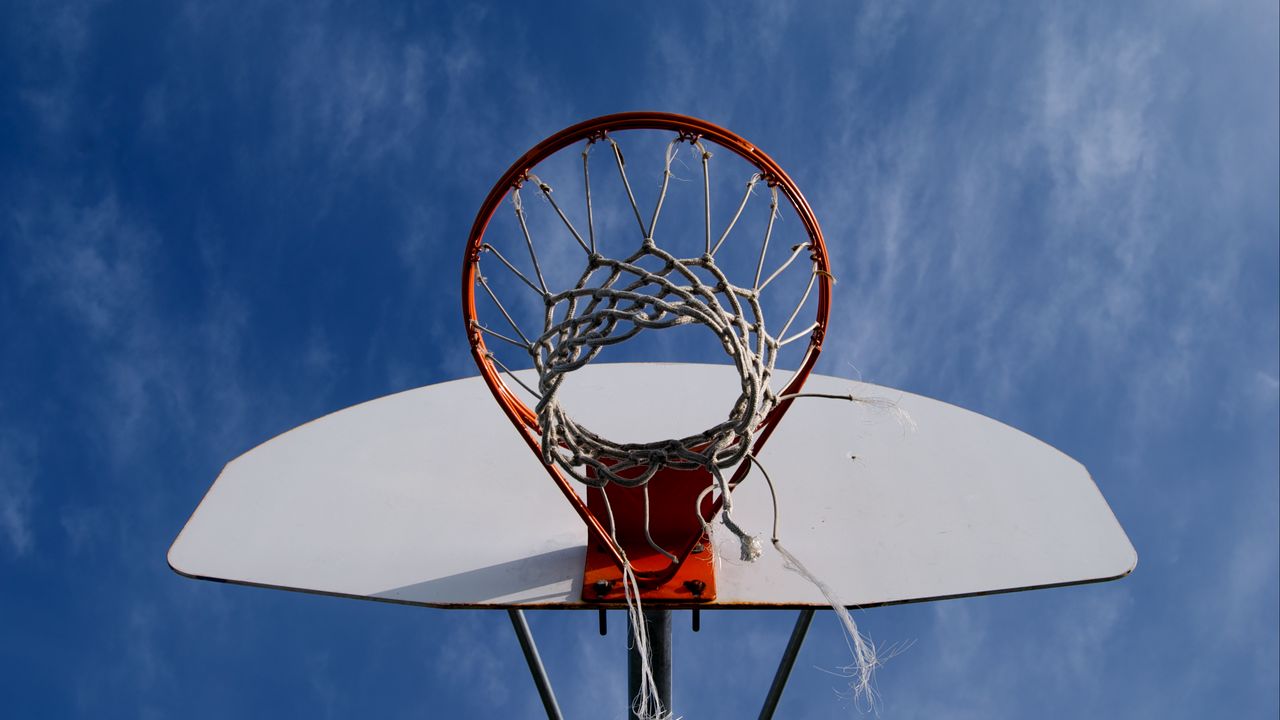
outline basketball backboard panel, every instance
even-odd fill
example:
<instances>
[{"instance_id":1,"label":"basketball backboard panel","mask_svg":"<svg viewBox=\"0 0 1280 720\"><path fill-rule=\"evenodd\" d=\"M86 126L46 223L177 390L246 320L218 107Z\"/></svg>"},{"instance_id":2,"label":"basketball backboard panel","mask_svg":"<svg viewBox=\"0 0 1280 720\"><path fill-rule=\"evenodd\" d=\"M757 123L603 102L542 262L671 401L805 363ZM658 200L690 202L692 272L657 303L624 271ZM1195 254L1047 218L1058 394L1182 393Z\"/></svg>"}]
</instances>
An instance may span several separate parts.
<instances>
[{"instance_id":1,"label":"basketball backboard panel","mask_svg":"<svg viewBox=\"0 0 1280 720\"><path fill-rule=\"evenodd\" d=\"M483 381L474 377L411 390L344 409L280 435L228 463L169 550L169 565L184 576L243 584L437 607L599 608L581 600L586 531L519 436L508 428ZM909 414L916 427L905 427L890 414L867 405L818 399L799 399L759 457L777 485L783 543L850 606L871 606L1103 581L1126 576L1136 565L1135 551L1085 468L1052 447L992 419L929 398L836 377L812 376L805 391L888 398ZM735 399L732 366L683 364L591 364L575 372L564 401L584 417L611 419L622 428L598 427L619 437L661 437L669 417L712 418ZM719 597L703 608L825 607L827 603L812 584L790 570L767 542L764 556L750 565L736 561L736 541L717 523ZM733 494L738 523L767 539L773 521L767 485L755 472ZM636 408L624 418L606 406L609 388L660 387L669 400L662 408Z\"/></svg>"}]
</instances>

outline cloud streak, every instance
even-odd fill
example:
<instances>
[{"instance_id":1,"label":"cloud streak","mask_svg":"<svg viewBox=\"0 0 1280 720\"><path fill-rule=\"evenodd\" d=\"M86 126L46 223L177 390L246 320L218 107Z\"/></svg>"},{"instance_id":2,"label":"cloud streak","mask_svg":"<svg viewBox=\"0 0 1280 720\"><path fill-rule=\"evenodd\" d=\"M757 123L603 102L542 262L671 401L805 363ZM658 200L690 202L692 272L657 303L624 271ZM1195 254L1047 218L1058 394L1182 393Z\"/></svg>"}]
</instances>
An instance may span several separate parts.
<instances>
[{"instance_id":1,"label":"cloud streak","mask_svg":"<svg viewBox=\"0 0 1280 720\"><path fill-rule=\"evenodd\" d=\"M33 472L28 457L32 450L30 442L20 443L21 434L11 430L0 441L0 536L5 542L7 550L15 557L23 557L35 549L35 537L32 518L36 503Z\"/></svg>"}]
</instances>

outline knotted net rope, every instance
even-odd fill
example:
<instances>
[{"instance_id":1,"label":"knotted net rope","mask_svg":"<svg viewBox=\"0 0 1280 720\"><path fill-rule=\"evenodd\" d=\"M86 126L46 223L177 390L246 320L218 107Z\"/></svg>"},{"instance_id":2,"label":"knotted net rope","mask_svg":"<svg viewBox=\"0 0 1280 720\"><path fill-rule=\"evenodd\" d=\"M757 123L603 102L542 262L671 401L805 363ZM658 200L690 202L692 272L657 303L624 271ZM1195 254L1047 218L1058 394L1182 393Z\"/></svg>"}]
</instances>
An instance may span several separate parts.
<instances>
[{"instance_id":1,"label":"knotted net rope","mask_svg":"<svg viewBox=\"0 0 1280 720\"><path fill-rule=\"evenodd\" d=\"M550 185L530 173L522 186L535 185L585 254L585 268L571 288L555 293L548 288L529 228L520 186L512 190L512 203L534 270L532 279L488 242L481 247L541 297L545 308L542 332L531 339L517 324L483 276L478 280L517 336L513 338L481 325L481 331L524 349L531 357L538 377L535 389L520 380L492 354L488 355L501 370L536 397L543 460L586 485L601 487L611 482L624 487L642 487L663 469L706 469L714 476L723 501L723 521L743 543L743 559L754 559L759 553L759 542L742 531L732 520L730 495L721 470L740 464L750 451L752 435L780 400L770 386L779 349L810 334L818 322L788 335L811 294L820 271L815 257L810 253L811 272L802 296L776 336L767 330L760 294L812 245L808 241L792 246L788 258L768 276L764 275L765 260L778 212L778 188L759 172L750 176L736 211L718 238L713 236L710 209L710 151L694 136L681 134L667 146L661 191L647 224L632 193L620 147L608 134L589 140L582 154L588 228L585 239L558 204ZM697 324L712 331L738 371L741 391L724 421L693 435L645 443L623 443L604 437L575 420L560 402L559 390L569 374L593 361L604 348L628 341L641 332ZM701 155L706 223L703 253L696 257L681 258L658 246L654 238L672 175L672 164L682 143L691 144ZM640 247L622 259L608 258L597 250L589 171L589 152L598 138L608 142L640 232ZM733 284L714 257L732 233L754 191L763 182L770 190L770 212L751 285Z\"/></svg>"}]
</instances>

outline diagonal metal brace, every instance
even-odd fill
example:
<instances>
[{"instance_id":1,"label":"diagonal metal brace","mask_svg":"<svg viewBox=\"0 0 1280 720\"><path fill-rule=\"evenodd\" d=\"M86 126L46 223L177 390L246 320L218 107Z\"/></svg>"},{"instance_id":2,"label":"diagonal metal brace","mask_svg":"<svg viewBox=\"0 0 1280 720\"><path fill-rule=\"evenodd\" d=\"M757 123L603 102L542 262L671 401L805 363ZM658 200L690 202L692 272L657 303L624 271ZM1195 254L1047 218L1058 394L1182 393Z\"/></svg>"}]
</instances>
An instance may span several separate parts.
<instances>
[{"instance_id":1,"label":"diagonal metal brace","mask_svg":"<svg viewBox=\"0 0 1280 720\"><path fill-rule=\"evenodd\" d=\"M772 683L759 716L760 720L770 720L773 716L778 704L815 612L813 608L805 608L800 612Z\"/></svg>"},{"instance_id":2,"label":"diagonal metal brace","mask_svg":"<svg viewBox=\"0 0 1280 720\"><path fill-rule=\"evenodd\" d=\"M564 720L560 710L548 677L539 655L530 630L522 610L518 609L509 609L508 613L531 674L537 688L541 700L549 720Z\"/></svg>"}]
</instances>

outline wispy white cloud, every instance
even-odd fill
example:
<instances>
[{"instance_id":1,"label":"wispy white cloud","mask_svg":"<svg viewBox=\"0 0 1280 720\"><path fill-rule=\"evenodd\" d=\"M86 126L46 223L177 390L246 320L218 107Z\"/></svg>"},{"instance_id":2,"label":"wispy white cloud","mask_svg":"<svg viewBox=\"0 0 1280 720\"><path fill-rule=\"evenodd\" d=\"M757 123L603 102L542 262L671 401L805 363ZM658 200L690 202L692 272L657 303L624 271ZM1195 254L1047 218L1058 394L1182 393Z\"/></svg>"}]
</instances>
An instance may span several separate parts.
<instances>
[{"instance_id":1,"label":"wispy white cloud","mask_svg":"<svg viewBox=\"0 0 1280 720\"><path fill-rule=\"evenodd\" d=\"M339 689L342 685L334 676L331 670L331 655L328 651L313 653L305 659L307 672L308 686L316 698L317 705L321 710L324 717L335 717Z\"/></svg>"},{"instance_id":2,"label":"wispy white cloud","mask_svg":"<svg viewBox=\"0 0 1280 720\"><path fill-rule=\"evenodd\" d=\"M1207 177L1178 137L1189 120L1177 112L1192 71L1169 63L1168 28L1064 11L1031 12L1018 27L994 25L982 14L903 19L870 4L851 25L886 29L835 71L838 109L812 164L821 179L805 186L823 221L838 269L835 330L827 343L837 366L852 360L875 381L911 385L925 378L963 390L949 399L1000 414L1020 405L1025 395L1066 352L1072 354L1071 382L1090 387L1124 378L1111 394L1140 427L1164 425L1199 392L1193 380L1213 361L1207 345L1226 331L1218 318L1231 311L1245 253L1257 248L1254 242L1217 243L1173 202L1189 190L1169 182L1174 176L1224 203L1215 188L1231 169L1214 166ZM928 66L917 85L900 88L891 106L869 109L865 99L893 53L891 40L930 45L916 61ZM974 64L972 37L988 35L992 61ZM966 28L964 32L932 34L944 23ZM971 78L956 75L959 66L976 72Z\"/></svg>"},{"instance_id":3,"label":"wispy white cloud","mask_svg":"<svg viewBox=\"0 0 1280 720\"><path fill-rule=\"evenodd\" d=\"M968 601L939 603L931 608L932 628L910 654L899 659L899 667L890 666L881 673L896 681L884 690L884 707L887 714L908 717L946 716L964 718L1009 717L1011 695L1006 692L1014 677L1008 656L994 651L993 645L998 643L989 609ZM914 692L901 692L902 682L888 673L906 673L906 684L924 683ZM974 668L982 668L979 680L975 680Z\"/></svg>"},{"instance_id":4,"label":"wispy white cloud","mask_svg":"<svg viewBox=\"0 0 1280 720\"><path fill-rule=\"evenodd\" d=\"M1206 584L1212 588L1203 599L1214 610L1203 619L1210 626L1220 623L1217 633L1233 644L1242 642L1254 646L1261 653L1268 644L1266 633L1259 633L1255 625L1256 620L1275 607L1277 597L1276 570L1280 557L1276 527L1275 498L1273 489L1271 500L1271 512L1262 511L1250 514L1231 544L1220 568L1215 571L1216 582Z\"/></svg>"},{"instance_id":5,"label":"wispy white cloud","mask_svg":"<svg viewBox=\"0 0 1280 720\"><path fill-rule=\"evenodd\" d=\"M155 247L154 237L122 218L116 199L110 194L79 208L63 201L51 207L20 207L15 216L19 237L25 242L31 262L26 269L27 280L48 289L50 296L98 338L114 335L130 322L130 314L144 302L143 257Z\"/></svg>"},{"instance_id":6,"label":"wispy white cloud","mask_svg":"<svg viewBox=\"0 0 1280 720\"><path fill-rule=\"evenodd\" d=\"M1259 390L1259 396L1264 399L1269 399L1274 400L1277 391L1280 391L1280 379L1264 371L1259 370L1255 372L1256 385Z\"/></svg>"},{"instance_id":7,"label":"wispy white cloud","mask_svg":"<svg viewBox=\"0 0 1280 720\"><path fill-rule=\"evenodd\" d=\"M158 647L159 641L156 635L159 630L160 617L156 608L149 603L140 603L130 610L127 627L120 628L122 635L121 639L127 649L126 656L133 663L135 672L131 676L145 687L162 681L171 675L171 671L166 661L161 655Z\"/></svg>"},{"instance_id":8,"label":"wispy white cloud","mask_svg":"<svg viewBox=\"0 0 1280 720\"><path fill-rule=\"evenodd\" d=\"M1043 669L1058 680L1060 691L1065 694L1090 689L1095 692L1108 681L1110 671L1121 660L1114 651L1123 622L1128 621L1132 603L1131 596L1123 592L1081 594L1053 619L1046 645L1055 648L1055 652Z\"/></svg>"},{"instance_id":9,"label":"wispy white cloud","mask_svg":"<svg viewBox=\"0 0 1280 720\"><path fill-rule=\"evenodd\" d=\"M1039 57L982 70L989 75L974 81L1005 88L1005 97L952 97L958 79L946 68L931 82L912 89L898 120L866 134L866 121L852 120L833 157L846 159L827 170L855 179L849 194L834 177L821 189L836 237L855 241L841 259L854 286L856 315L844 322L852 332L836 348L855 353L862 368L884 367L892 378L912 371L904 364L939 361L914 349L950 340L969 354L966 365L982 378L990 400L1007 397L1023 372L1057 353L1065 327L1087 331L1091 343L1115 357L1126 329L1139 319L1143 294L1134 281L1148 274L1156 237L1146 226L1151 190L1147 182L1157 158L1158 133L1153 131L1148 81L1153 40L1128 28L1102 33L1071 33L1052 16L1043 18L1036 34L1045 39ZM1037 177L1040 158L1048 158L1050 204L1039 217L1017 219L1041 236L1009 238L1017 208L1011 205ZM1029 342L1035 356L1013 366L996 348L1009 342ZM960 63L968 43L936 46L935 64ZM1032 277L1001 272L1014 254L1031 261ZM1098 257L1120 263L1125 273L1099 272ZM852 117L858 117L859 95L844 99ZM1122 224L1093 225L1100 213L1116 217ZM886 56L884 49L861 53L865 63ZM847 74L854 78L876 72L874 63ZM959 316L952 308L983 308L982 314ZM874 8L859 23L883 24ZM930 302L928 295L952 298L945 306ZM963 18L976 33L985 29L978 20ZM1106 237L1090 237L1097 227L1106 227ZM1039 68L1040 77L1027 76L1028 68ZM1033 284L1049 281L1058 292Z\"/></svg>"},{"instance_id":10,"label":"wispy white cloud","mask_svg":"<svg viewBox=\"0 0 1280 720\"><path fill-rule=\"evenodd\" d=\"M612 642L582 631L581 623L575 623L577 632L573 633L566 652L561 650L555 656L566 658L572 664L553 668L561 671L559 675L553 675L554 686L566 717L586 717L600 714L603 708L621 708L628 690L625 661L622 657L621 642ZM625 620L621 613L613 612L611 616L610 638L616 638L618 633L625 632ZM591 677L591 682L584 683L557 681L560 677L569 678Z\"/></svg>"},{"instance_id":11,"label":"wispy white cloud","mask_svg":"<svg viewBox=\"0 0 1280 720\"><path fill-rule=\"evenodd\" d=\"M102 508L77 505L72 505L62 509L59 515L60 523L65 534L69 550L72 555L95 554L111 539L108 534L108 516Z\"/></svg>"},{"instance_id":12,"label":"wispy white cloud","mask_svg":"<svg viewBox=\"0 0 1280 720\"><path fill-rule=\"evenodd\" d=\"M450 623L447 635L441 639L433 654L431 670L446 687L475 689L480 707L501 707L509 702L515 682L526 682L524 678L510 672L505 656L495 651L496 642L510 642L508 637L498 638L499 628L496 623L488 622L476 614L460 613L455 622Z\"/></svg>"},{"instance_id":13,"label":"wispy white cloud","mask_svg":"<svg viewBox=\"0 0 1280 720\"><path fill-rule=\"evenodd\" d=\"M544 120L556 105L558 92L549 87L545 78L505 59L523 52L519 41L500 58L483 51L474 31L502 19L482 6L466 6L441 16L440 22L408 38L392 38L338 18L334 10L291 16L281 29L287 51L272 103L283 132L277 139L279 151L292 162L311 164L322 157L328 165L371 172L392 163L412 160L433 172L435 183L443 179L437 173L454 173L499 151L492 141L503 125L503 112L517 107L524 126L535 135L545 129ZM495 109L491 115L478 115L468 110L486 105Z\"/></svg>"},{"instance_id":14,"label":"wispy white cloud","mask_svg":"<svg viewBox=\"0 0 1280 720\"><path fill-rule=\"evenodd\" d=\"M18 236L28 262L23 272L34 293L51 299L98 347L100 354L88 370L95 375L102 393L90 393L90 401L96 403L102 433L113 440L108 446L126 457L138 449L150 428L143 428L154 402L178 410L170 418L177 422L190 422L183 408L189 406L189 386L157 318L151 264L147 258L158 244L151 230L124 215L113 195L109 194L82 206L63 201L35 202L17 211Z\"/></svg>"},{"instance_id":15,"label":"wispy white cloud","mask_svg":"<svg viewBox=\"0 0 1280 720\"><path fill-rule=\"evenodd\" d=\"M76 115L75 101L82 70L82 57L90 40L93 15L103 0L54 0L50 2L19 2L14 9L16 16L22 19L26 31L12 35L23 46L22 50L29 56L47 59L46 67L51 76L20 78L22 99L39 120L46 140L53 143L74 123L82 123L86 119Z\"/></svg>"},{"instance_id":16,"label":"wispy white cloud","mask_svg":"<svg viewBox=\"0 0 1280 720\"><path fill-rule=\"evenodd\" d=\"M281 81L277 112L287 128L283 147L294 159L312 161L318 151L328 156L331 163L369 167L393 155L405 156L414 150L429 109L427 95L438 76L426 73L427 54L423 47L413 43L397 46L351 28L344 29L330 23L318 22L292 29L298 36L288 44L289 54ZM464 62L460 56L449 61Z\"/></svg>"},{"instance_id":17,"label":"wispy white cloud","mask_svg":"<svg viewBox=\"0 0 1280 720\"><path fill-rule=\"evenodd\" d=\"M682 24L661 24L653 28L651 39L653 71L638 78L637 95L655 99L661 109L704 117L730 127L742 127L742 120L755 121L764 107L783 107L795 102L794 88L787 82L773 82L782 60L798 50L787 39L794 36L794 21L798 7L796 3L754 0L729 6L702 6ZM789 117L779 114L772 119L785 124ZM733 62L721 62L725 58L734 58Z\"/></svg>"},{"instance_id":18,"label":"wispy white cloud","mask_svg":"<svg viewBox=\"0 0 1280 720\"><path fill-rule=\"evenodd\" d=\"M36 496L34 490L34 471L30 456L34 449L32 442L15 429L11 428L0 436L0 536L11 555L18 557L24 556L33 551L35 546L35 533L33 527L33 515L36 504Z\"/></svg>"}]
</instances>

